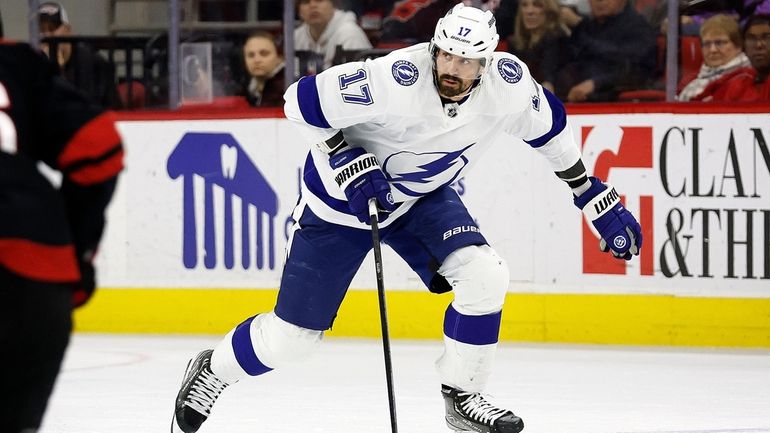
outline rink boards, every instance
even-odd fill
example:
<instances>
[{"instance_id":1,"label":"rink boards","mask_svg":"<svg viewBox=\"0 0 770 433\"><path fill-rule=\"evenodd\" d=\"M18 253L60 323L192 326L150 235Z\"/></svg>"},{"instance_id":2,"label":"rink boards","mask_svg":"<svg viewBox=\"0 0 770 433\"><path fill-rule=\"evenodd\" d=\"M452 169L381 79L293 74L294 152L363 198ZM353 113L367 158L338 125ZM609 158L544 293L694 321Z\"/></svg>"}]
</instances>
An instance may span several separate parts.
<instances>
[{"instance_id":1,"label":"rink boards","mask_svg":"<svg viewBox=\"0 0 770 433\"><path fill-rule=\"evenodd\" d=\"M598 253L597 241L572 203L569 188L555 177L544 158L518 139L500 139L467 177L454 185L492 246L506 259L512 274L501 329L502 340L674 345L770 347L770 127L770 107L704 107L650 106L610 106L570 108L572 131L583 152L588 170L614 184L644 227L643 255L625 264ZM222 333L246 317L271 308L275 300L291 217L307 146L277 110L214 114L157 112L125 115L119 126L126 148L126 168L109 211L107 232L98 257L100 292L76 317L78 329L88 332ZM442 314L452 295L430 295L407 266L386 247L384 267L392 336L399 338L441 338ZM356 276L330 335L374 337L379 335L373 263L370 257Z\"/></svg>"}]
</instances>

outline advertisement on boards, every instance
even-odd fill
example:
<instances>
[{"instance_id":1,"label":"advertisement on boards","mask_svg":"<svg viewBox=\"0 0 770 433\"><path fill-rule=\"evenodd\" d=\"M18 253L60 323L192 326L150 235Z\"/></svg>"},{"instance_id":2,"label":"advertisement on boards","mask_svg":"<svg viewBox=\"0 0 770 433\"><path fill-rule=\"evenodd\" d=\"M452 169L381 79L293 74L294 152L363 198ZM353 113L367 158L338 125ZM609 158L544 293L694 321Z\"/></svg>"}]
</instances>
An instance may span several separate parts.
<instances>
[{"instance_id":1,"label":"advertisement on boards","mask_svg":"<svg viewBox=\"0 0 770 433\"><path fill-rule=\"evenodd\" d=\"M506 259L511 270L511 292L637 293L740 297L770 297L770 128L767 114L714 114L708 115L628 114L624 115L578 115L570 117L571 128L589 171L613 184L643 227L644 245L640 256L629 262L617 261L599 251L596 237L573 204L570 189L556 177L545 159L518 139L501 137L466 178L453 183L492 246ZM286 119L239 119L235 120L172 120L124 121L118 125L127 149L127 168L110 209L107 233L98 259L101 285L111 287L208 288L277 288L307 145ZM425 290L406 264L387 248L383 250L389 290ZM373 266L368 259L354 280L353 288L375 288Z\"/></svg>"},{"instance_id":2,"label":"advertisement on boards","mask_svg":"<svg viewBox=\"0 0 770 433\"><path fill-rule=\"evenodd\" d=\"M770 296L770 162L768 118L766 114L729 114L693 115L650 114L646 115L573 116L573 130L582 148L588 170L616 184L627 205L638 217L643 227L645 242L637 267L633 269L626 263L606 260L591 246L592 234L584 222L582 230L582 275L633 275L640 286L651 279L651 286L662 288L668 293L733 296Z\"/></svg>"}]
</instances>

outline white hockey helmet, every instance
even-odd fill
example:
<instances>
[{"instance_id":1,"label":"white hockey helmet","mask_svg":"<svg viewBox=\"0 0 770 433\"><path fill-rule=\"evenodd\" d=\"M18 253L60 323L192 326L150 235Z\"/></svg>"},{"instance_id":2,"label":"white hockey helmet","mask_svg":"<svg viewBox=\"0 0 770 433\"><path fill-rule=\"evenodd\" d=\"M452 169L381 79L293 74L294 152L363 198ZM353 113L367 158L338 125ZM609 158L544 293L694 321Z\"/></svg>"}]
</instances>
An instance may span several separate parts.
<instances>
[{"instance_id":1,"label":"white hockey helmet","mask_svg":"<svg viewBox=\"0 0 770 433\"><path fill-rule=\"evenodd\" d=\"M498 44L499 38L496 28L494 15L489 11L485 11L472 7L467 7L462 3L458 3L442 18L438 20L433 37L428 48L433 57L436 53L436 48L458 56L474 59L481 59L484 68L491 63L491 58Z\"/></svg>"}]
</instances>

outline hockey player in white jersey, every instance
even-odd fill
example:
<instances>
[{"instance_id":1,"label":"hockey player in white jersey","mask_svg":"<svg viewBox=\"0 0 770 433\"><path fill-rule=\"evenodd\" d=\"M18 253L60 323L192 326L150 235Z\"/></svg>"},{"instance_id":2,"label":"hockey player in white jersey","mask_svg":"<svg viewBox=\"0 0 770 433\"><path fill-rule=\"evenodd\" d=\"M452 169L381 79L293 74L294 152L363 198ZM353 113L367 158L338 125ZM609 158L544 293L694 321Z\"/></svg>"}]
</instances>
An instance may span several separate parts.
<instances>
[{"instance_id":1,"label":"hockey player in white jersey","mask_svg":"<svg viewBox=\"0 0 770 433\"><path fill-rule=\"evenodd\" d=\"M381 240L402 257L432 292L454 291L454 298L444 314L444 352L436 362L446 409L445 421L452 430L487 433L519 433L525 424L511 411L494 405L482 394L492 369L509 275L505 261L492 249L450 184L464 176L486 149L500 134L521 138L548 160L555 174L572 188L574 204L586 214L600 236L600 248L625 261L638 254L642 244L641 229L633 215L623 207L614 188L587 174L560 101L534 81L525 65L511 54L495 52L498 40L493 14L459 4L438 22L432 42L401 49L378 59L335 66L315 76L303 77L286 91L285 115L299 126L311 148L304 166L303 182L275 309L247 319L227 334L214 350L202 351L189 365L178 397L171 431L195 432L207 418L218 395L229 384L249 376L256 376L307 356L317 348L325 330L330 328L352 279L371 247L368 202L374 198L380 210Z\"/></svg>"}]
</instances>

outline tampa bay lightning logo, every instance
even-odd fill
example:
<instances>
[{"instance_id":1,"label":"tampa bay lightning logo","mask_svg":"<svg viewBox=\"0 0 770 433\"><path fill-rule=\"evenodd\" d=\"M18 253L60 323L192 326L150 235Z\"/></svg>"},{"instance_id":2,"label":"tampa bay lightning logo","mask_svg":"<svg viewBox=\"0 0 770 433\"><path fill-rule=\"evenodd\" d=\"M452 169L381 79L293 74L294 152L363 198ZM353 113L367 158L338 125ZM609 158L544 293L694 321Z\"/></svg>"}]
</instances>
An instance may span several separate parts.
<instances>
[{"instance_id":1,"label":"tampa bay lightning logo","mask_svg":"<svg viewBox=\"0 0 770 433\"><path fill-rule=\"evenodd\" d=\"M396 153L386 158L383 164L383 169L387 174L392 186L408 196L418 197L455 181L463 169L468 163L468 158L462 154L477 143L473 143L461 149L451 152L435 152L417 153L406 151Z\"/></svg>"},{"instance_id":2,"label":"tampa bay lightning logo","mask_svg":"<svg viewBox=\"0 0 770 433\"><path fill-rule=\"evenodd\" d=\"M415 83L419 76L419 72L416 66L411 62L404 60L398 60L392 66L392 74L397 83L403 86L409 86Z\"/></svg>"},{"instance_id":3,"label":"tampa bay lightning logo","mask_svg":"<svg viewBox=\"0 0 770 433\"><path fill-rule=\"evenodd\" d=\"M499 72L504 80L510 83L516 83L521 79L523 74L521 66L515 61L509 58L504 58L499 60L497 67Z\"/></svg>"}]
</instances>

